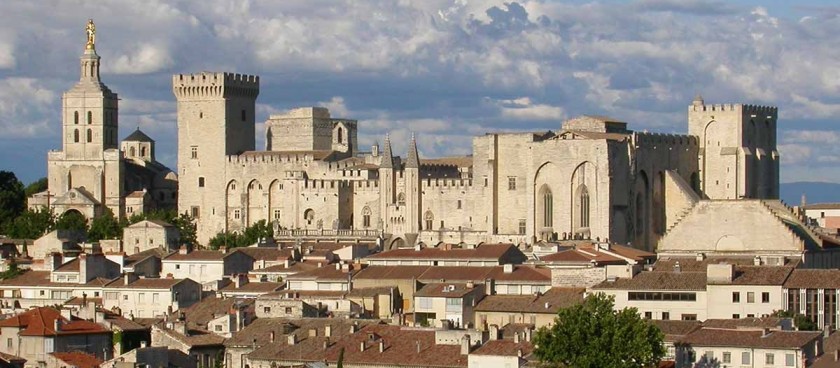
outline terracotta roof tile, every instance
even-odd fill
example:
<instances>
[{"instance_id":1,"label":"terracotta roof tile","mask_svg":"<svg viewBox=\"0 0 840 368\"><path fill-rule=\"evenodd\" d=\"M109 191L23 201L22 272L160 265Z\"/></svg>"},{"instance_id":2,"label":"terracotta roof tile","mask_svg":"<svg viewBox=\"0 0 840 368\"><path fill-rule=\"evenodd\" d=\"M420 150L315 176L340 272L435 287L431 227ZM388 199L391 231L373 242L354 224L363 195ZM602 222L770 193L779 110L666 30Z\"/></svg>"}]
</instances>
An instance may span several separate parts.
<instances>
[{"instance_id":1,"label":"terracotta roof tile","mask_svg":"<svg viewBox=\"0 0 840 368\"><path fill-rule=\"evenodd\" d=\"M675 342L680 340L690 333L702 327L700 321L665 320L646 320L649 322L658 327L665 336L665 342Z\"/></svg>"},{"instance_id":2,"label":"terracotta roof tile","mask_svg":"<svg viewBox=\"0 0 840 368\"><path fill-rule=\"evenodd\" d=\"M181 309L184 315L189 327L194 327L207 328L207 323L221 315L227 314L233 309L240 307L253 310L255 299L221 298L214 296L203 298L200 302L194 304L189 307Z\"/></svg>"},{"instance_id":3,"label":"terracotta roof tile","mask_svg":"<svg viewBox=\"0 0 840 368\"><path fill-rule=\"evenodd\" d=\"M354 278L359 279L391 279L404 280L417 279L427 270L432 266L368 266L355 275Z\"/></svg>"},{"instance_id":4,"label":"terracotta roof tile","mask_svg":"<svg viewBox=\"0 0 840 368\"><path fill-rule=\"evenodd\" d=\"M507 253L512 251L521 253L515 245L511 244L484 244L473 249L456 249L424 248L420 250L410 249L395 249L372 255L367 258L380 260L387 259L397 259L401 260L410 259L439 259L452 260L456 259L471 260L499 260Z\"/></svg>"},{"instance_id":5,"label":"terracotta roof tile","mask_svg":"<svg viewBox=\"0 0 840 368\"><path fill-rule=\"evenodd\" d=\"M558 309L568 307L582 302L584 297L584 289L570 288L560 288L554 287L538 296L532 295L493 295L484 297L475 307L475 311L498 312L514 312L555 314Z\"/></svg>"},{"instance_id":6,"label":"terracotta roof tile","mask_svg":"<svg viewBox=\"0 0 840 368\"><path fill-rule=\"evenodd\" d=\"M4 320L0 320L0 327L15 327L22 330L18 333L23 336L50 336L80 334L95 334L108 333L110 332L97 324L86 320L68 320L62 316L58 310L47 307L37 307ZM60 321L58 331L55 330L55 320Z\"/></svg>"},{"instance_id":7,"label":"terracotta roof tile","mask_svg":"<svg viewBox=\"0 0 840 368\"><path fill-rule=\"evenodd\" d=\"M58 352L50 353L51 355L68 365L75 368L98 368L102 361L93 355L83 352L76 351L74 352Z\"/></svg>"},{"instance_id":8,"label":"terracotta roof tile","mask_svg":"<svg viewBox=\"0 0 840 368\"><path fill-rule=\"evenodd\" d=\"M453 298L457 297L459 298L469 294L475 291L475 287L469 287L469 285L461 283L432 283L424 286L420 289L416 291L414 295L417 297L438 297Z\"/></svg>"},{"instance_id":9,"label":"terracotta roof tile","mask_svg":"<svg viewBox=\"0 0 840 368\"><path fill-rule=\"evenodd\" d=\"M759 348L788 349L799 349L820 338L822 332L788 331L771 331L765 336L763 331L753 330L737 330L706 328L702 328L687 335L681 342L690 345L697 347L713 346L720 347Z\"/></svg>"},{"instance_id":10,"label":"terracotta roof tile","mask_svg":"<svg viewBox=\"0 0 840 368\"><path fill-rule=\"evenodd\" d=\"M840 269L794 269L783 285L786 288L792 288L805 289L809 288L814 289L822 288L829 289L840 289Z\"/></svg>"},{"instance_id":11,"label":"terracotta roof tile","mask_svg":"<svg viewBox=\"0 0 840 368\"><path fill-rule=\"evenodd\" d=\"M702 272L641 272L632 278L619 278L614 281L604 281L592 287L592 289L599 290L617 289L632 290L671 290L694 291L706 291L706 274Z\"/></svg>"},{"instance_id":12,"label":"terracotta roof tile","mask_svg":"<svg viewBox=\"0 0 840 368\"><path fill-rule=\"evenodd\" d=\"M80 268L80 262L78 258L76 258L63 264L56 269L55 272L79 272Z\"/></svg>"},{"instance_id":13,"label":"terracotta roof tile","mask_svg":"<svg viewBox=\"0 0 840 368\"><path fill-rule=\"evenodd\" d=\"M490 340L483 344L482 346L471 352L471 355L481 355L504 356L516 356L521 354L522 358L531 354L534 348L533 343L526 341L520 341L519 343L509 340Z\"/></svg>"},{"instance_id":14,"label":"terracotta roof tile","mask_svg":"<svg viewBox=\"0 0 840 368\"><path fill-rule=\"evenodd\" d=\"M261 292L265 293L277 291L283 289L286 283L280 282L249 282L237 288L235 283L231 283L222 288L220 291L227 292L241 292L246 293L257 292Z\"/></svg>"},{"instance_id":15,"label":"terracotta roof tile","mask_svg":"<svg viewBox=\"0 0 840 368\"><path fill-rule=\"evenodd\" d=\"M293 249L288 248L284 249L278 249L275 247L242 247L234 250L234 251L243 253L249 256L255 260L277 261L286 259L292 256Z\"/></svg>"}]
</instances>

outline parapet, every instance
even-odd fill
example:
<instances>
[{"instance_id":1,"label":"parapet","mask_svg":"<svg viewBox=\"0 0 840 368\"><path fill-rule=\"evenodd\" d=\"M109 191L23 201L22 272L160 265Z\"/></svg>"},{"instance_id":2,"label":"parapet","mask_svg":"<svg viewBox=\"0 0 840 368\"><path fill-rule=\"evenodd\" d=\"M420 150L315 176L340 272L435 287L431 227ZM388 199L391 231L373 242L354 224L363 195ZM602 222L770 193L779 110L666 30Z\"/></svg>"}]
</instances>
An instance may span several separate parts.
<instances>
[{"instance_id":1,"label":"parapet","mask_svg":"<svg viewBox=\"0 0 840 368\"><path fill-rule=\"evenodd\" d=\"M741 112L756 115L762 115L769 118L775 118L778 113L778 108L774 106L753 105L747 104L693 104L688 107L689 112Z\"/></svg>"},{"instance_id":2,"label":"parapet","mask_svg":"<svg viewBox=\"0 0 840 368\"><path fill-rule=\"evenodd\" d=\"M200 72L202 73L182 74L173 75L173 92L177 98L204 97L249 97L256 98L259 93L259 77L254 75L222 72Z\"/></svg>"},{"instance_id":3,"label":"parapet","mask_svg":"<svg viewBox=\"0 0 840 368\"><path fill-rule=\"evenodd\" d=\"M639 132L633 132L633 141L635 142L635 146L638 147L645 145L650 145L657 146L655 145L676 146L698 146L699 144L697 137L690 135L670 134Z\"/></svg>"},{"instance_id":4,"label":"parapet","mask_svg":"<svg viewBox=\"0 0 840 368\"><path fill-rule=\"evenodd\" d=\"M302 107L293 109L285 113L280 114L276 114L270 115L270 120L279 119L290 119L307 118L330 119L330 114L328 109L323 107Z\"/></svg>"}]
</instances>

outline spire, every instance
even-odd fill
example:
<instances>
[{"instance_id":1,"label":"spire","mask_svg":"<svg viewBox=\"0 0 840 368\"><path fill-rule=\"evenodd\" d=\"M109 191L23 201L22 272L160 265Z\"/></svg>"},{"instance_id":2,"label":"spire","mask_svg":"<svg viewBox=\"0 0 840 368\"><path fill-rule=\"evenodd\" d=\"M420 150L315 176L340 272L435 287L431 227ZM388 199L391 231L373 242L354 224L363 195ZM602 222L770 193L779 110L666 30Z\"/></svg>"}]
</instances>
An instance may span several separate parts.
<instances>
[{"instance_id":1,"label":"spire","mask_svg":"<svg viewBox=\"0 0 840 368\"><path fill-rule=\"evenodd\" d=\"M406 168L415 168L419 169L420 166L419 161L415 136L412 132L412 137L411 139L407 156Z\"/></svg>"},{"instance_id":2,"label":"spire","mask_svg":"<svg viewBox=\"0 0 840 368\"><path fill-rule=\"evenodd\" d=\"M96 52L95 45L96 30L92 19L89 19L85 29L86 35L87 35L84 53L81 58L81 72L80 81L93 81L98 82L99 80L100 58Z\"/></svg>"},{"instance_id":3,"label":"spire","mask_svg":"<svg viewBox=\"0 0 840 368\"><path fill-rule=\"evenodd\" d=\"M393 169L393 157L390 140L389 134L386 134L386 137L385 137L382 157L380 165L380 168L384 168Z\"/></svg>"}]
</instances>

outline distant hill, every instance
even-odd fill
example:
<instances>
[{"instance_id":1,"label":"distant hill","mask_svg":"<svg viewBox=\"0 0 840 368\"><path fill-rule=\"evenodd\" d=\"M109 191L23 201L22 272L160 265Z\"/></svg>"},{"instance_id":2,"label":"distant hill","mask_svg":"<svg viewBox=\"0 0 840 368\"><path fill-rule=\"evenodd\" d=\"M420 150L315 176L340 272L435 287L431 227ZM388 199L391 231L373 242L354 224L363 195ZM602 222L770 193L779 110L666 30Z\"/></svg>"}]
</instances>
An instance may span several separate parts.
<instances>
[{"instance_id":1,"label":"distant hill","mask_svg":"<svg viewBox=\"0 0 840 368\"><path fill-rule=\"evenodd\" d=\"M806 194L807 203L840 202L840 184L836 183L820 182L794 182L790 183L782 183L780 186L780 198L789 205L796 206L800 204L802 193Z\"/></svg>"}]
</instances>

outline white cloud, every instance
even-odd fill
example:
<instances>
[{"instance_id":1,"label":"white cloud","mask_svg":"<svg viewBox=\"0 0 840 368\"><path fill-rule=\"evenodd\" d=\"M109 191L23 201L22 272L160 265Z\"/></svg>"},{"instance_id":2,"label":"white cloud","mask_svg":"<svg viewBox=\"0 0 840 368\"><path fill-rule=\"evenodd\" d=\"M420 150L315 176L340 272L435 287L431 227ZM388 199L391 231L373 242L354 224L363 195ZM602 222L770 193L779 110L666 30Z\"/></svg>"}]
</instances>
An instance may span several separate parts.
<instances>
[{"instance_id":1,"label":"white cloud","mask_svg":"<svg viewBox=\"0 0 840 368\"><path fill-rule=\"evenodd\" d=\"M60 117L49 117L48 112L56 102L57 94L43 86L38 80L30 78L7 78L0 81L0 130L3 134L3 138L31 138L46 135L54 130L58 131L61 125Z\"/></svg>"},{"instance_id":2,"label":"white cloud","mask_svg":"<svg viewBox=\"0 0 840 368\"><path fill-rule=\"evenodd\" d=\"M141 43L132 48L130 53L121 55L111 62L107 63L104 71L119 74L146 74L155 72L165 70L173 65L173 60L169 54L169 52L164 46L145 43Z\"/></svg>"},{"instance_id":3,"label":"white cloud","mask_svg":"<svg viewBox=\"0 0 840 368\"><path fill-rule=\"evenodd\" d=\"M506 118L526 120L559 120L565 118L565 112L563 108L546 104L533 103L529 97L522 97L517 99L507 100L500 100L496 102L501 110L501 115Z\"/></svg>"}]
</instances>

